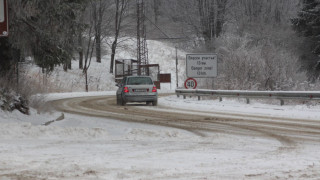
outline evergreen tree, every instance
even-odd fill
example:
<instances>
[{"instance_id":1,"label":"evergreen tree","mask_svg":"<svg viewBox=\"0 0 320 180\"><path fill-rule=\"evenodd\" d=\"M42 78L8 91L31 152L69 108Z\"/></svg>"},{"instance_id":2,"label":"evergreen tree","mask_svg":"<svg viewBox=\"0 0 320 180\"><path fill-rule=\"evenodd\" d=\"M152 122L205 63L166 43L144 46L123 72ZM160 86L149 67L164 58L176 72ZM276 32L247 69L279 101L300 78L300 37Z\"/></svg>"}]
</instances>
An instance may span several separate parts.
<instances>
[{"instance_id":1,"label":"evergreen tree","mask_svg":"<svg viewBox=\"0 0 320 180\"><path fill-rule=\"evenodd\" d=\"M2 78L7 72L10 69L12 56L11 55L10 50L10 46L8 42L7 38L0 38L0 74Z\"/></svg>"},{"instance_id":2,"label":"evergreen tree","mask_svg":"<svg viewBox=\"0 0 320 180\"><path fill-rule=\"evenodd\" d=\"M27 52L34 57L35 63L47 71L51 71L57 65L65 65L66 68L70 64L72 59L76 35L76 29L78 25L77 17L83 6L86 0L73 0L41 1L35 0L25 1L13 0L10 4L10 28L12 33L10 35L10 42L14 48L20 49L23 52Z\"/></svg>"},{"instance_id":3,"label":"evergreen tree","mask_svg":"<svg viewBox=\"0 0 320 180\"><path fill-rule=\"evenodd\" d=\"M301 48L303 52L301 58L302 65L302 69L307 70L307 73L310 79L314 80L320 76L320 0L303 0L303 6L302 10L298 13L298 17L292 20L294 28L300 35L306 37Z\"/></svg>"}]
</instances>

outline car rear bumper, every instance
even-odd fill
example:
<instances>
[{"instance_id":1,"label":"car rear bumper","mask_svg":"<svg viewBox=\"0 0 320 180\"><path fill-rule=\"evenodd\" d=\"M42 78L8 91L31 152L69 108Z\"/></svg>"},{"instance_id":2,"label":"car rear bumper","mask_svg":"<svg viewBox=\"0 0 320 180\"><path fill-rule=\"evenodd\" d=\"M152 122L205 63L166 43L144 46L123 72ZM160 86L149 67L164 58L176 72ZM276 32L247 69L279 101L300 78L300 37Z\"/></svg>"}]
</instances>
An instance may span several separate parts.
<instances>
[{"instance_id":1,"label":"car rear bumper","mask_svg":"<svg viewBox=\"0 0 320 180\"><path fill-rule=\"evenodd\" d=\"M127 95L122 98L127 102L140 102L155 101L157 100L157 95L142 95L144 96L140 95Z\"/></svg>"}]
</instances>

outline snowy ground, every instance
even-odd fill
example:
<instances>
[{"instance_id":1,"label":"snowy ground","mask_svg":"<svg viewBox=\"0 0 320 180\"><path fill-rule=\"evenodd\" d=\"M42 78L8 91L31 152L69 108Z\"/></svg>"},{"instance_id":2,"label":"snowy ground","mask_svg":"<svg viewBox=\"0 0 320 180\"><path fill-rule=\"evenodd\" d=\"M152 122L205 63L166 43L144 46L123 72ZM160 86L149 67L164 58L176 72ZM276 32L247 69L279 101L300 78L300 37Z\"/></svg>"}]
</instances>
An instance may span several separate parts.
<instances>
[{"instance_id":1,"label":"snowy ground","mask_svg":"<svg viewBox=\"0 0 320 180\"><path fill-rule=\"evenodd\" d=\"M320 120L320 105L317 101L311 102L306 103L308 104L303 104L302 101L295 101L288 103L284 106L280 106L280 100L269 100L251 99L250 104L246 104L245 99L243 98L226 98L221 102L217 99L213 100L209 98L204 98L204 100L198 101L198 97L193 97L184 99L181 97L179 98L165 97L163 101L162 101L164 105L171 107L177 107L177 103L179 103L178 107L184 109L193 109L206 111L210 111L214 113L227 112L229 117L231 114L238 115L244 115L248 114L257 115L261 115L271 117L281 117L293 119L301 119Z\"/></svg>"},{"instance_id":2,"label":"snowy ground","mask_svg":"<svg viewBox=\"0 0 320 180\"><path fill-rule=\"evenodd\" d=\"M68 114L64 114L64 120L54 122L47 127L41 124L59 117L62 113L53 111L39 114L33 110L30 116L24 116L17 112L11 113L0 112L0 180L15 179L320 179L320 143L315 142L309 143L299 143L295 149L281 149L278 140L256 137L239 136L209 132L207 137L201 137L186 131L172 128L135 123L122 122L109 119L97 118ZM290 117L300 115L300 118L313 119L320 119L319 106L309 107L301 105L297 106L280 106L255 103L247 105L237 100L226 100L221 103L211 100L184 99L173 96L169 96L159 99L159 106L173 106L193 110L212 110L216 111L231 110L236 113L253 113L257 114L266 113L275 116ZM49 100L88 95L94 96L103 94L112 95L114 91L107 92L50 94L47 98ZM256 109L264 109L260 112Z\"/></svg>"},{"instance_id":3,"label":"snowy ground","mask_svg":"<svg viewBox=\"0 0 320 180\"><path fill-rule=\"evenodd\" d=\"M207 136L203 137L198 136L191 132L173 128L136 123L123 122L110 119L89 117L65 113L63 120L54 122L47 126L42 124L60 118L62 113L51 109L39 114L33 108L29 117L18 112L8 113L0 110L0 180L17 179L29 180L38 179L131 179L153 180L158 179L237 179L320 179L320 142L299 142L294 149L283 147L280 142L274 139L251 136L239 136L231 134L207 132ZM98 92L83 93L75 91L84 91L84 77L77 67L77 62L73 61L73 69L65 72L58 68L48 76L42 74L41 69L29 64L25 69L26 78L25 82L35 87L46 87L45 92L75 92L71 93L50 94L46 96L47 100L86 96L114 95L115 85L113 76L108 73L110 58L107 54L102 60L102 64L93 62L89 70L89 90ZM159 106L169 107L169 111L176 107L193 111L207 111L220 116L231 116L252 114L275 117L285 117L320 121L320 105L314 106L287 104L283 106L268 104L257 101L249 105L238 99L228 99L221 102L214 100L203 100L199 101L195 98L189 98L185 99L174 96L167 96L159 99ZM150 63L159 63L161 73L172 73L172 84L162 84L162 92L172 92L175 88L176 79L175 74L175 48L156 41L148 41ZM128 43L126 50L119 50L118 58L130 58L135 57L134 44ZM179 87L185 79L185 65L184 61L179 61ZM184 60L186 52L178 51L179 60ZM42 104L39 100L38 106L40 109ZM155 108L150 106L141 108Z\"/></svg>"}]
</instances>

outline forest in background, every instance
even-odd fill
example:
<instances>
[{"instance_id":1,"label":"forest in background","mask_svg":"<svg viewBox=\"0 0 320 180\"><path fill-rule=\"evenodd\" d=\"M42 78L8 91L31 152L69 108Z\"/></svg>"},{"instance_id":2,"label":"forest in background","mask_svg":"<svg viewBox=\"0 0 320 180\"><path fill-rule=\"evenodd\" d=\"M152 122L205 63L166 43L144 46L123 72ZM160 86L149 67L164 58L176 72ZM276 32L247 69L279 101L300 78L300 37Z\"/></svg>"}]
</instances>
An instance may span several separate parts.
<instances>
[{"instance_id":1,"label":"forest in background","mask_svg":"<svg viewBox=\"0 0 320 180\"><path fill-rule=\"evenodd\" d=\"M151 0L145 2L146 16L147 38L162 41L190 53L217 53L219 61L218 65L219 73L218 78L201 80L208 88L223 89L258 90L319 90L319 81L320 67L319 63L320 45L320 4L319 0L173 0ZM9 38L0 38L0 69L2 87L15 86L16 66L27 57L31 57L38 66L42 68L43 72L48 74L57 66L63 66L65 71L71 68L81 68L85 74L91 63L101 63L101 54L110 55L112 64L114 62L115 54L125 40L131 40L136 38L136 1L124 0L52 0L48 1L40 0L10 0L9 5ZM71 67L71 60L79 60L79 67ZM107 71L113 74L113 64ZM91 62L92 55L96 57L96 62Z\"/></svg>"}]
</instances>

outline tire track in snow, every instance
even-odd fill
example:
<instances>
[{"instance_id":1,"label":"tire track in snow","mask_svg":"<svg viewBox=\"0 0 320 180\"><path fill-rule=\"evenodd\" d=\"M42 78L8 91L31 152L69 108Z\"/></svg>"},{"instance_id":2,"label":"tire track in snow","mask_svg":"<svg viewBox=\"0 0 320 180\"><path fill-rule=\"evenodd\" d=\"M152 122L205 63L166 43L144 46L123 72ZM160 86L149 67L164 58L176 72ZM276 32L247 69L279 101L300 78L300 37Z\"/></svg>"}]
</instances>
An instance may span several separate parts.
<instances>
[{"instance_id":1,"label":"tire track in snow","mask_svg":"<svg viewBox=\"0 0 320 180\"><path fill-rule=\"evenodd\" d=\"M242 115L236 116L234 113L229 116L225 113L215 114L211 112L198 111L175 109L169 109L166 107L151 107L140 104L130 104L126 106L116 106L115 96L99 96L97 97L87 97L64 99L51 102L54 107L58 110L65 112L85 115L88 116L94 116L133 122L145 123L183 129L194 133L200 136L205 136L205 132L214 132L250 136L258 136L276 139L277 140L282 143L285 148L281 147L283 149L291 149L295 147L297 141L315 141L319 142L320 136L320 122L304 120L267 117L254 115Z\"/></svg>"}]
</instances>

